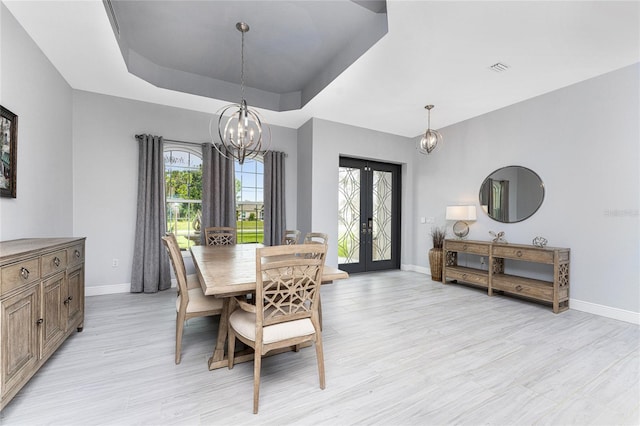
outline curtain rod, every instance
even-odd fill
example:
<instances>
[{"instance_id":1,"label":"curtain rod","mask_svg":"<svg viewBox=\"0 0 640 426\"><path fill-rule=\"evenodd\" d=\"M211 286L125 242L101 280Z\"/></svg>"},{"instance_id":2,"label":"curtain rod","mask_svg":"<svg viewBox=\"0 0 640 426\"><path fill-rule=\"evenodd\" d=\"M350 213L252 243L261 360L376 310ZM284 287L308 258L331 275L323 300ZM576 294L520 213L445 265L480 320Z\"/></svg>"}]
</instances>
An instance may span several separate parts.
<instances>
[{"instance_id":1,"label":"curtain rod","mask_svg":"<svg viewBox=\"0 0 640 426\"><path fill-rule=\"evenodd\" d=\"M210 143L209 141L200 143L198 142L186 141L169 139L163 138L163 140L167 142L171 142L181 144L196 145L201 146L205 143ZM137 139L141 139L140 138L145 135L135 135L136 140ZM288 157L288 153L284 153L284 157ZM259 153L263 154L267 151L262 151Z\"/></svg>"},{"instance_id":2,"label":"curtain rod","mask_svg":"<svg viewBox=\"0 0 640 426\"><path fill-rule=\"evenodd\" d=\"M209 143L207 142L195 142L189 141L175 140L171 139L163 138L164 141L169 142L177 143L182 144L196 145L200 146L204 143ZM139 139L145 135L138 134L140 135L135 135L135 139Z\"/></svg>"}]
</instances>

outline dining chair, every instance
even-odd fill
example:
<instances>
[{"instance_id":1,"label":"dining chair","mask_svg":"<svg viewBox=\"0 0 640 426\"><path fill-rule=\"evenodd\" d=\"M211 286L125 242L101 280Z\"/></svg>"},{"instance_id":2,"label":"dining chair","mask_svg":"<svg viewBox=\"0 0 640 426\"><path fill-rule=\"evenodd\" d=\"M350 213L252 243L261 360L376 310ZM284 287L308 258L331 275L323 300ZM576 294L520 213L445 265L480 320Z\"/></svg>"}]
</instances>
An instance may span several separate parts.
<instances>
[{"instance_id":1,"label":"dining chair","mask_svg":"<svg viewBox=\"0 0 640 426\"><path fill-rule=\"evenodd\" d=\"M299 345L306 342L315 342L320 388L325 389L325 378L323 350L318 311L319 294L326 253L326 246L322 244L300 244L275 246L256 249L256 300L255 305L247 303L243 298L235 298L238 308L229 316L228 341L228 368L233 369L236 338L254 350L254 377L253 410L255 415L258 411L260 376L262 356L275 349Z\"/></svg>"},{"instance_id":2,"label":"dining chair","mask_svg":"<svg viewBox=\"0 0 640 426\"><path fill-rule=\"evenodd\" d=\"M186 276L187 288L190 289L197 288L201 288L201 284L197 274L190 274L186 275L186 268L182 256L177 259L177 266L181 268L184 272ZM179 246L176 236L172 233L167 233L166 236L172 239L175 246Z\"/></svg>"},{"instance_id":3,"label":"dining chair","mask_svg":"<svg viewBox=\"0 0 640 426\"><path fill-rule=\"evenodd\" d=\"M164 236L162 240L169 253L170 258L178 284L178 296L176 302L176 335L175 364L181 363L181 351L184 323L191 318L218 315L222 314L223 300L212 296L205 296L200 285L194 288L188 288L187 283L187 277L179 247L176 240L175 236Z\"/></svg>"},{"instance_id":4,"label":"dining chair","mask_svg":"<svg viewBox=\"0 0 640 426\"><path fill-rule=\"evenodd\" d=\"M328 244L328 235L325 233L314 232L310 232L305 235L304 242L304 244L317 243L323 244L326 245Z\"/></svg>"},{"instance_id":5,"label":"dining chair","mask_svg":"<svg viewBox=\"0 0 640 426\"><path fill-rule=\"evenodd\" d=\"M210 246L221 245L236 245L236 228L230 227L206 227L205 232L206 244Z\"/></svg>"},{"instance_id":6,"label":"dining chair","mask_svg":"<svg viewBox=\"0 0 640 426\"><path fill-rule=\"evenodd\" d=\"M281 246L282 245L289 245L298 244L299 239L301 232L298 230L285 230L282 240Z\"/></svg>"}]
</instances>

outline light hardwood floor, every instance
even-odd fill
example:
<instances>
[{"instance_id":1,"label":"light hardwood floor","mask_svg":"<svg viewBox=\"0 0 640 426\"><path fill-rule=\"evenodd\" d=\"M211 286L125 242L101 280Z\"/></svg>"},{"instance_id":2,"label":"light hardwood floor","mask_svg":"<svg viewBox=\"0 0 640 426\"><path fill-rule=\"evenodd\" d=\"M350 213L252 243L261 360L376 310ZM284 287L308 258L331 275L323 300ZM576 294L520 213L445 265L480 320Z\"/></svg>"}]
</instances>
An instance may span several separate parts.
<instances>
[{"instance_id":1,"label":"light hardwood floor","mask_svg":"<svg viewBox=\"0 0 640 426\"><path fill-rule=\"evenodd\" d=\"M320 391L313 348L267 358L263 361L259 415L252 415L252 363L237 364L233 369L206 370L217 328L217 318L192 318L185 329L181 365L174 365L175 292L171 290L153 295L121 294L86 298L85 331L73 335L0 414L1 425L182 424L434 424L554 424L640 424L640 390L639 377L640 332L638 326L572 310L556 315L548 307L501 296L490 297L478 289L432 282L428 276L410 272L392 271L353 276L322 288L327 388Z\"/></svg>"}]
</instances>

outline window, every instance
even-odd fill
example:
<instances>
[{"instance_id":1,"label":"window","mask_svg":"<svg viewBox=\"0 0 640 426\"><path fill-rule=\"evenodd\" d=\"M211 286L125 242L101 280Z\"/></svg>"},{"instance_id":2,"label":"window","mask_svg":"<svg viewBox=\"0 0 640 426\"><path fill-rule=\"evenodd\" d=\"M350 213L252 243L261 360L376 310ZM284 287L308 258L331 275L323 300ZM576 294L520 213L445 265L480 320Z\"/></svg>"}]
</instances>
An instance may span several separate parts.
<instances>
[{"instance_id":1,"label":"window","mask_svg":"<svg viewBox=\"0 0 640 426\"><path fill-rule=\"evenodd\" d=\"M236 205L237 229L237 243L263 243L264 235L264 199L263 197L264 167L262 159L245 159L244 164L240 165L236 160L235 167Z\"/></svg>"},{"instance_id":2,"label":"window","mask_svg":"<svg viewBox=\"0 0 640 426\"><path fill-rule=\"evenodd\" d=\"M202 159L201 154L197 149L192 150L182 146L178 148L166 147L164 153L166 214L167 218L167 231L176 235L181 250L185 250L192 245L199 244L200 239L202 202Z\"/></svg>"},{"instance_id":3,"label":"window","mask_svg":"<svg viewBox=\"0 0 640 426\"><path fill-rule=\"evenodd\" d=\"M164 155L165 181L165 192L167 223L167 231L176 235L181 250L187 250L190 246L200 244L202 205L202 157L200 149L166 144ZM246 159L243 165L235 162L235 176L237 243L262 243L264 238L263 163L261 159Z\"/></svg>"}]
</instances>

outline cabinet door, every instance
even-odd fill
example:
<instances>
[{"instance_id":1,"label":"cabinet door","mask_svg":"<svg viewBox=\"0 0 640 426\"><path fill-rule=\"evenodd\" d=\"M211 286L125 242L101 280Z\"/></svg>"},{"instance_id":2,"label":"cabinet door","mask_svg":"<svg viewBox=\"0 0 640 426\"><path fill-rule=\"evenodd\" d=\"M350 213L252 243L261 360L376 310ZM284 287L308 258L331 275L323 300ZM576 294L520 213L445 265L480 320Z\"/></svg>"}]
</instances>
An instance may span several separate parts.
<instances>
[{"instance_id":1,"label":"cabinet door","mask_svg":"<svg viewBox=\"0 0 640 426\"><path fill-rule=\"evenodd\" d=\"M40 287L37 283L13 296L6 299L0 303L0 321L2 328L1 332L2 338L0 351L1 355L1 392L2 396L6 395L11 389L24 383L30 377L39 361L38 344L40 309Z\"/></svg>"},{"instance_id":2,"label":"cabinet door","mask_svg":"<svg viewBox=\"0 0 640 426\"><path fill-rule=\"evenodd\" d=\"M63 337L66 330L66 311L64 303L66 299L65 284L65 274L62 272L42 282L42 301L43 317L44 321L41 328L41 357L44 358L49 356L57 347L59 342Z\"/></svg>"},{"instance_id":3,"label":"cabinet door","mask_svg":"<svg viewBox=\"0 0 640 426\"><path fill-rule=\"evenodd\" d=\"M83 316L84 308L84 274L83 265L80 266L68 272L67 281L67 287L68 285L66 302L67 310L67 319L66 330L76 325L79 318ZM81 323L77 326L81 328L82 324Z\"/></svg>"}]
</instances>

